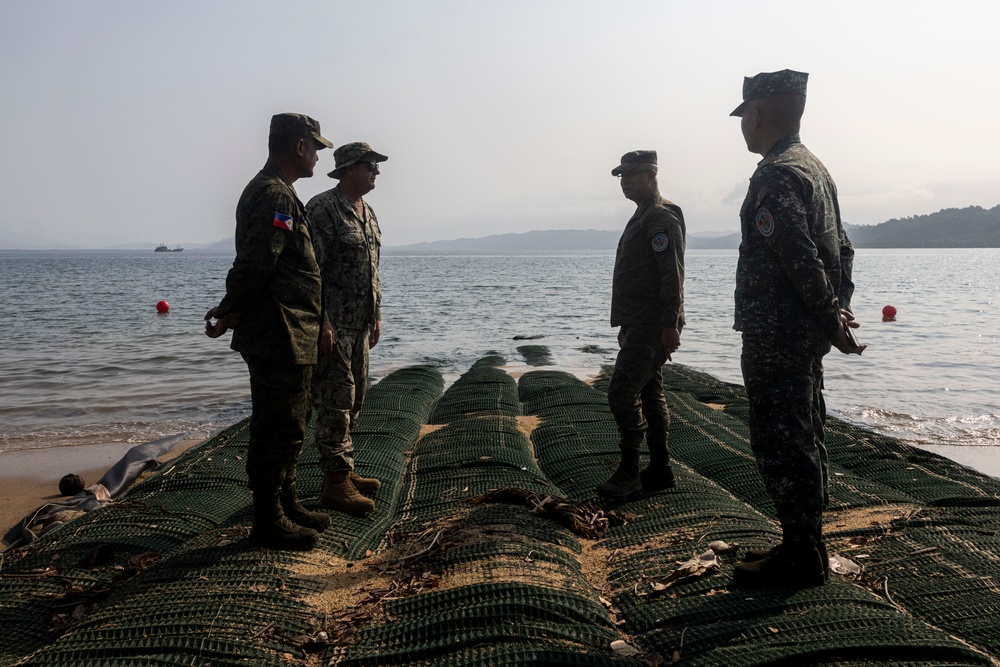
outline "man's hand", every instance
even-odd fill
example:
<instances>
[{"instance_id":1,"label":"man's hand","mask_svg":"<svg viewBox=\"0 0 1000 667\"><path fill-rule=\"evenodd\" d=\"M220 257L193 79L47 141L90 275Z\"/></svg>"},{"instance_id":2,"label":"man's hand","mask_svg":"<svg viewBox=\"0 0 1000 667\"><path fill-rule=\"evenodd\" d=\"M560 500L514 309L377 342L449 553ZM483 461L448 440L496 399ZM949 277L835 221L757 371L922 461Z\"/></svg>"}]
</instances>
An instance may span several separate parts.
<instances>
[{"instance_id":1,"label":"man's hand","mask_svg":"<svg viewBox=\"0 0 1000 667\"><path fill-rule=\"evenodd\" d=\"M237 328L240 320L240 313L235 313L231 312L220 318L214 324L210 321L216 317L218 306L209 310L206 314L204 318L206 322L205 333L211 338L217 338L224 334L227 330Z\"/></svg>"},{"instance_id":2,"label":"man's hand","mask_svg":"<svg viewBox=\"0 0 1000 667\"><path fill-rule=\"evenodd\" d=\"M319 346L319 352L323 355L331 355L334 349L335 337L333 325L324 321L321 328Z\"/></svg>"},{"instance_id":3,"label":"man's hand","mask_svg":"<svg viewBox=\"0 0 1000 667\"><path fill-rule=\"evenodd\" d=\"M680 346L680 331L675 327L667 326L663 326L661 334L661 343L666 354L668 360L672 360L672 355Z\"/></svg>"},{"instance_id":4,"label":"man's hand","mask_svg":"<svg viewBox=\"0 0 1000 667\"><path fill-rule=\"evenodd\" d=\"M860 327L853 314L841 308L840 313L841 324L832 340L832 344L843 353L848 354L856 354L861 355L868 345L863 345L855 346L848 338L846 332L847 328L856 329Z\"/></svg>"},{"instance_id":5,"label":"man's hand","mask_svg":"<svg viewBox=\"0 0 1000 667\"><path fill-rule=\"evenodd\" d=\"M378 343L380 339L381 332L380 327L380 323L381 322L377 321L370 325L369 334L369 348L374 348Z\"/></svg>"}]
</instances>

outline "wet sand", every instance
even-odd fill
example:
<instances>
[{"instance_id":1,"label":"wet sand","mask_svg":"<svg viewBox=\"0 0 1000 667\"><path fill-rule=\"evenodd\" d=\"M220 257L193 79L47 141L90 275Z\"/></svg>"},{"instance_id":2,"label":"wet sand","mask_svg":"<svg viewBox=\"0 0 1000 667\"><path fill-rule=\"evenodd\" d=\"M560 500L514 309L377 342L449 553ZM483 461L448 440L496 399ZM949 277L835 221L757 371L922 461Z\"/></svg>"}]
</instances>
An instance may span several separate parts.
<instances>
[{"instance_id":1,"label":"wet sand","mask_svg":"<svg viewBox=\"0 0 1000 667\"><path fill-rule=\"evenodd\" d=\"M97 483L136 443L109 443L53 447L0 453L0 536L39 506L62 498L58 488L59 480L66 474L74 473L81 476L86 486ZM159 460L164 463L204 441L200 439L184 440ZM7 546L1 539L0 544Z\"/></svg>"}]
</instances>

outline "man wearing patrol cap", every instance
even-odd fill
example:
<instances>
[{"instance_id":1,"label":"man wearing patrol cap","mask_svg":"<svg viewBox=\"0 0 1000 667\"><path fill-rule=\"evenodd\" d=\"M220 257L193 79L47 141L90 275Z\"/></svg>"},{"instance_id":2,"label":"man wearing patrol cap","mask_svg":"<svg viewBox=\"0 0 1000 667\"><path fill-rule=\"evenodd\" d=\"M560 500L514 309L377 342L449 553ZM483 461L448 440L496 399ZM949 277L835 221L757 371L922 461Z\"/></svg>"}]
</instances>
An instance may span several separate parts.
<instances>
[{"instance_id":1,"label":"man wearing patrol cap","mask_svg":"<svg viewBox=\"0 0 1000 667\"><path fill-rule=\"evenodd\" d=\"M380 339L381 296L378 270L379 266L381 235L377 219L370 205L362 197L374 189L380 163L389 159L362 141L342 145L334 152L335 167L329 176L340 180L337 186L312 198L306 207L315 231L314 237L317 259L323 276L323 308L319 358L312 384L312 404L316 417L315 435L323 474L322 506L354 515L364 515L374 510L376 504L368 497L380 488L379 479L361 477L354 470L353 450L350 432L359 414L367 389L370 347L374 347Z\"/></svg>"},{"instance_id":2,"label":"man wearing patrol cap","mask_svg":"<svg viewBox=\"0 0 1000 667\"><path fill-rule=\"evenodd\" d=\"M772 549L750 551L735 568L734 582L747 586L806 586L822 584L828 576L828 559L822 536L822 512L828 500L827 454L824 444L823 358L834 345L844 353L860 354L865 348L849 341L846 329L859 326L850 312L853 250L841 221L836 185L824 166L800 141L799 129L806 98L807 73L785 70L745 78L742 102L730 115L739 116L747 149L763 157L752 177L740 214L742 235L736 279L734 328L743 334L741 365L749 402L750 443L783 530L782 544Z\"/></svg>"},{"instance_id":3,"label":"man wearing patrol cap","mask_svg":"<svg viewBox=\"0 0 1000 667\"><path fill-rule=\"evenodd\" d=\"M252 409L246 467L253 496L253 525L250 537L251 544L282 549L310 549L318 542L318 533L331 524L328 514L306 510L298 501L295 466L304 440L310 383L320 329L321 277L314 253L309 221L292 185L297 179L312 176L317 160L317 151L333 145L321 135L318 121L301 114L282 113L271 117L267 163L245 188L236 209L236 257L226 279L226 293L219 305L206 313L206 334L214 339L234 328L231 347L242 354L250 373Z\"/></svg>"},{"instance_id":4,"label":"man wearing patrol cap","mask_svg":"<svg viewBox=\"0 0 1000 667\"><path fill-rule=\"evenodd\" d=\"M668 443L669 415L662 387L662 366L680 346L680 332L685 322L683 296L685 237L685 225L681 208L660 195L657 180L657 153L650 150L637 150L625 154L611 173L619 178L623 195L638 207L626 225L618 245L613 276L611 311L611 327L620 327L618 338L620 348L608 391L608 403L619 430L620 464L611 478L597 487L598 494L616 500L675 487L675 478L669 460ZM644 436L649 450L649 464L643 471L639 470L640 449Z\"/></svg>"}]
</instances>

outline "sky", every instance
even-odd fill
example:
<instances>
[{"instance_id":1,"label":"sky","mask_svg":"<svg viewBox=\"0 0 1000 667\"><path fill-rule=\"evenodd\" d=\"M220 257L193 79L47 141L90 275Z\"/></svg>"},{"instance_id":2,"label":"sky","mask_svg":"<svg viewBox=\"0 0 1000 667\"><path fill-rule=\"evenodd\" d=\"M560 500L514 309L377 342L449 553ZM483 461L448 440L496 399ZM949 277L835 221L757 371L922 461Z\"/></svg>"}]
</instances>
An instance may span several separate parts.
<instances>
[{"instance_id":1,"label":"sky","mask_svg":"<svg viewBox=\"0 0 1000 667\"><path fill-rule=\"evenodd\" d=\"M511 0L225 1L39 0L0 4L0 248L68 245L97 248L128 243L210 243L233 236L235 205L243 188L265 162L269 117L288 110L314 116L334 145L364 140L389 157L368 200L377 212L385 246L544 229L621 229L634 209L610 172L624 152L641 148L659 151L661 192L683 208L689 235L739 231L738 209L759 156L748 153L732 110L740 103L743 76L789 68L810 73L802 140L824 162L838 184L844 220L865 225L953 207L1000 205L1000 50L995 47L1000 4L993 1L791 1ZM334 186L332 151L321 151L315 177L294 184L302 201Z\"/></svg>"}]
</instances>

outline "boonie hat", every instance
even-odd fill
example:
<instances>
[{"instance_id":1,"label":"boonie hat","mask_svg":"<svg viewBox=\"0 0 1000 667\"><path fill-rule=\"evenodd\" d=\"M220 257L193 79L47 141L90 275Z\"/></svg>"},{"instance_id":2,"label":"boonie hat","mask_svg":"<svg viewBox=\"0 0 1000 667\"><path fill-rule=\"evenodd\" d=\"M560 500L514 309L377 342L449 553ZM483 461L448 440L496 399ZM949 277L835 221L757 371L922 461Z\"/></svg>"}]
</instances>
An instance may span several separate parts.
<instances>
[{"instance_id":1,"label":"boonie hat","mask_svg":"<svg viewBox=\"0 0 1000 667\"><path fill-rule=\"evenodd\" d=\"M612 176L618 176L624 173L630 173L636 171L656 170L657 166L657 154L655 150L636 150L624 154L621 158L620 164L611 171Z\"/></svg>"},{"instance_id":2,"label":"boonie hat","mask_svg":"<svg viewBox=\"0 0 1000 667\"><path fill-rule=\"evenodd\" d=\"M743 90L743 102L729 115L734 116L742 116L746 104L751 101L781 94L797 94L805 96L806 92L808 73L799 72L787 69L776 72L763 72L751 77L744 77Z\"/></svg>"},{"instance_id":3,"label":"boonie hat","mask_svg":"<svg viewBox=\"0 0 1000 667\"><path fill-rule=\"evenodd\" d=\"M274 136L287 136L297 138L303 138L310 137L326 148L333 148L334 144L322 136L319 122L307 115L292 113L280 113L271 117L269 135Z\"/></svg>"},{"instance_id":4,"label":"boonie hat","mask_svg":"<svg viewBox=\"0 0 1000 667\"><path fill-rule=\"evenodd\" d=\"M327 175L332 178L339 178L343 170L355 164L368 161L377 162L387 161L388 157L373 150L371 146L365 142L352 142L343 145L337 148L334 153L335 163L335 169Z\"/></svg>"}]
</instances>

